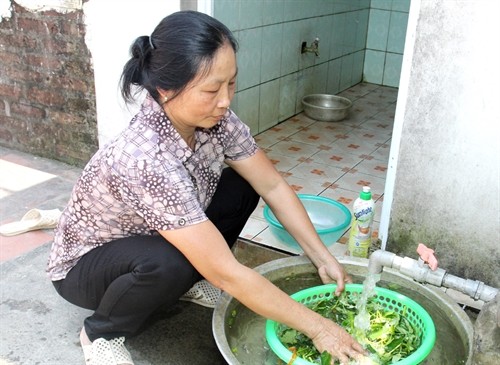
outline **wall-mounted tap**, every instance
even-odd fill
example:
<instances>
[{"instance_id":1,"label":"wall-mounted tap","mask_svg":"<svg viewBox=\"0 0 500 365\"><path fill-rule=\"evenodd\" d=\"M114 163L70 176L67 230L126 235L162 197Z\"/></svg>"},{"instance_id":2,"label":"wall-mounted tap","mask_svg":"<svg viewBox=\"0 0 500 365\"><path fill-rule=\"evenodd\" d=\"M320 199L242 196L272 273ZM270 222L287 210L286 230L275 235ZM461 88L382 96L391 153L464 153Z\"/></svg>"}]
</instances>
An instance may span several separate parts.
<instances>
[{"instance_id":1,"label":"wall-mounted tap","mask_svg":"<svg viewBox=\"0 0 500 365\"><path fill-rule=\"evenodd\" d=\"M302 42L301 53L311 52L316 54L317 57L319 57L319 38L315 38L315 40L311 43L310 47L307 47L307 42Z\"/></svg>"}]
</instances>

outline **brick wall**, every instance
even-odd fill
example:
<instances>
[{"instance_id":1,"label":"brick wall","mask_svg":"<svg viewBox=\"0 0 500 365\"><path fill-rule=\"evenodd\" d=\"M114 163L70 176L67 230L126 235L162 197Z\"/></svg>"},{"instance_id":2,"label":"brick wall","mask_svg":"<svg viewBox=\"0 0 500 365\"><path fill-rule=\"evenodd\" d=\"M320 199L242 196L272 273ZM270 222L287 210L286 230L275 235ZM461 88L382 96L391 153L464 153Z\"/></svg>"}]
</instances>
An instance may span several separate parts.
<instances>
[{"instance_id":1,"label":"brick wall","mask_svg":"<svg viewBox=\"0 0 500 365\"><path fill-rule=\"evenodd\" d=\"M64 14L53 11L31 12L12 2L12 14L10 18L4 18L0 23L0 145L79 166L83 166L98 147L94 79L90 53L85 43L84 11L78 10Z\"/></svg>"}]
</instances>

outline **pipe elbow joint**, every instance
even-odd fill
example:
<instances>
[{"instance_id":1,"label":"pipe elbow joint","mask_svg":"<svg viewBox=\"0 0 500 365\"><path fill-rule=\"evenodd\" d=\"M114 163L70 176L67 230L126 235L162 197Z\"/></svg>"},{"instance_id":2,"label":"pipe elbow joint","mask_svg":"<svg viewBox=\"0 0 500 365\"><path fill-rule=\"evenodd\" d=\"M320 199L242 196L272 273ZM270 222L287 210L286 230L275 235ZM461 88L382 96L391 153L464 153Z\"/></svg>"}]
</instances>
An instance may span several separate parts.
<instances>
[{"instance_id":1,"label":"pipe elbow joint","mask_svg":"<svg viewBox=\"0 0 500 365\"><path fill-rule=\"evenodd\" d=\"M384 266L392 267L396 254L383 250L377 250L371 254L369 259L368 270L369 274L381 274Z\"/></svg>"}]
</instances>

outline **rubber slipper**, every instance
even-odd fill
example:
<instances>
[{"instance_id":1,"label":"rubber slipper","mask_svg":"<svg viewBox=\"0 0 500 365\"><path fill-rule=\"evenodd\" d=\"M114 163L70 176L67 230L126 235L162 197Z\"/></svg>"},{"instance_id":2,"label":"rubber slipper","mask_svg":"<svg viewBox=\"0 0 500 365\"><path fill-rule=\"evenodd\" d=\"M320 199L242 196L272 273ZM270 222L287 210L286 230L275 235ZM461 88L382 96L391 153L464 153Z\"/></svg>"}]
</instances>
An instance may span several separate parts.
<instances>
[{"instance_id":1,"label":"rubber slipper","mask_svg":"<svg viewBox=\"0 0 500 365\"><path fill-rule=\"evenodd\" d=\"M35 230L55 228L62 212L58 209L48 210L32 209L25 214L20 221L10 223L0 226L0 234L6 236L11 236Z\"/></svg>"},{"instance_id":2,"label":"rubber slipper","mask_svg":"<svg viewBox=\"0 0 500 365\"><path fill-rule=\"evenodd\" d=\"M102 338L96 339L92 344L92 354L91 365L134 365L131 356L129 352L126 348L124 344L125 338L120 336L119 338L115 338L108 341Z\"/></svg>"},{"instance_id":3,"label":"rubber slipper","mask_svg":"<svg viewBox=\"0 0 500 365\"><path fill-rule=\"evenodd\" d=\"M81 346L84 354L85 364L88 365L92 365L93 352L93 348L92 344L88 345L84 345L82 344Z\"/></svg>"},{"instance_id":4,"label":"rubber slipper","mask_svg":"<svg viewBox=\"0 0 500 365\"><path fill-rule=\"evenodd\" d=\"M221 295L222 291L211 284L206 280L202 280L194 284L194 285L191 289L178 299L185 301L189 301L197 304L203 306L214 309Z\"/></svg>"}]
</instances>

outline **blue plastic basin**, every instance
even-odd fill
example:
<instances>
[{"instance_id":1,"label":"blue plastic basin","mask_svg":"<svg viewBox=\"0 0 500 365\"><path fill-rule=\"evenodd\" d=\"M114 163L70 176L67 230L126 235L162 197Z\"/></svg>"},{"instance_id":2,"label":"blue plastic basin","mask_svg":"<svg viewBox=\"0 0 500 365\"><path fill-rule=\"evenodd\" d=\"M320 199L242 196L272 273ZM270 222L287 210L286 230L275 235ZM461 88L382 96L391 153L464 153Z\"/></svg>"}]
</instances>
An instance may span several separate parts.
<instances>
[{"instance_id":1,"label":"blue plastic basin","mask_svg":"<svg viewBox=\"0 0 500 365\"><path fill-rule=\"evenodd\" d=\"M348 208L344 205L334 200L324 197L305 194L297 194L303 204L318 234L327 247L337 242L347 229L351 220L351 214ZM293 237L288 233L277 219L269 207L266 205L263 212L265 218L269 225L271 232L281 241L285 244L291 247L300 249L300 247Z\"/></svg>"}]
</instances>

